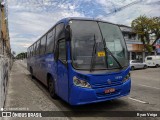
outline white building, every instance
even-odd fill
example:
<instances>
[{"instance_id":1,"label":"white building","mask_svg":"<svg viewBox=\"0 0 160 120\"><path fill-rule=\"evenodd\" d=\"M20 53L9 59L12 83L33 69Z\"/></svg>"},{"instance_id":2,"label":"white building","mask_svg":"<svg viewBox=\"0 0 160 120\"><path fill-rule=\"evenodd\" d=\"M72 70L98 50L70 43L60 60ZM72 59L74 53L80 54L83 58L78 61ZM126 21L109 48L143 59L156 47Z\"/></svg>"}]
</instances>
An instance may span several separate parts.
<instances>
[{"instance_id":1,"label":"white building","mask_svg":"<svg viewBox=\"0 0 160 120\"><path fill-rule=\"evenodd\" d=\"M145 52L143 51L145 51L143 43L142 43L138 37L138 34L137 34L133 31L131 27L123 25L119 25L120 28L123 34L124 38L126 41L127 46L129 53L129 59L132 60L139 59L137 60L142 60L144 61L145 56Z\"/></svg>"}]
</instances>

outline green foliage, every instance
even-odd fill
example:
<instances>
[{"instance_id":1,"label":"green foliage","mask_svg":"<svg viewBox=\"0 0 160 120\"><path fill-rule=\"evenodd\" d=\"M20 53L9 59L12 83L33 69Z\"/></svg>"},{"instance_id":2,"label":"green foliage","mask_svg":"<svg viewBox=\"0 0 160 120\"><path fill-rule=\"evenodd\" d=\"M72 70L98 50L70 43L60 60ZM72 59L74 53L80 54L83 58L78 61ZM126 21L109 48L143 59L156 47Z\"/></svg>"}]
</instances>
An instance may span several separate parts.
<instances>
[{"instance_id":1,"label":"green foliage","mask_svg":"<svg viewBox=\"0 0 160 120\"><path fill-rule=\"evenodd\" d=\"M152 47L153 45L156 41L157 40L160 38L160 17L157 17L149 18L144 15L143 16L139 16L139 17L132 21L131 25L133 30L140 36L140 38L144 45L146 49L150 52L154 49ZM150 35L153 34L154 34L156 38L151 47L150 42Z\"/></svg>"},{"instance_id":2,"label":"green foliage","mask_svg":"<svg viewBox=\"0 0 160 120\"><path fill-rule=\"evenodd\" d=\"M27 52L21 52L23 53L19 53L16 57L18 59L22 59L26 58L27 54Z\"/></svg>"},{"instance_id":3,"label":"green foliage","mask_svg":"<svg viewBox=\"0 0 160 120\"><path fill-rule=\"evenodd\" d=\"M150 24L150 28L153 34L154 33L156 37L156 39L157 41L160 37L160 17L154 17L152 18L151 19L152 23ZM155 40L154 44L156 42Z\"/></svg>"}]
</instances>

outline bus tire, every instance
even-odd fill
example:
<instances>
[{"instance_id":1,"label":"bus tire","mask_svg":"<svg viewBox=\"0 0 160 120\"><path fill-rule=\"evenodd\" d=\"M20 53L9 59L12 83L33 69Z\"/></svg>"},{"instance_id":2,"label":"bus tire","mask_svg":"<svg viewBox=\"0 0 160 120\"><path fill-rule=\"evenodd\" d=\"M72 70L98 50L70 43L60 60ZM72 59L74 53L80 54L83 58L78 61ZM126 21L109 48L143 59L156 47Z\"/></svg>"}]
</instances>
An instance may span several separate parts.
<instances>
[{"instance_id":1,"label":"bus tire","mask_svg":"<svg viewBox=\"0 0 160 120\"><path fill-rule=\"evenodd\" d=\"M50 95L54 100L55 98L56 100L57 96L55 92L55 83L54 79L50 76L48 78L48 88Z\"/></svg>"}]
</instances>

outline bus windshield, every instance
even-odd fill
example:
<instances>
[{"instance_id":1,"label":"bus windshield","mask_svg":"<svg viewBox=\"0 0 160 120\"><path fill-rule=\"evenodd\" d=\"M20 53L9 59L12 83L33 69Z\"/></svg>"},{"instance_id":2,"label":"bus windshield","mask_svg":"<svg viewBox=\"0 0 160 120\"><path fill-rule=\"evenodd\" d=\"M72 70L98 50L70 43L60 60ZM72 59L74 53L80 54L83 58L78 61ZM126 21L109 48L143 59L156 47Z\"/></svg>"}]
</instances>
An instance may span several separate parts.
<instances>
[{"instance_id":1,"label":"bus windshield","mask_svg":"<svg viewBox=\"0 0 160 120\"><path fill-rule=\"evenodd\" d=\"M95 70L102 69L116 69L122 67L128 66L128 58L126 45L124 41L124 39L120 30L119 27L113 24L101 22L92 21L76 20L72 20L71 22L70 20L71 36L71 48L72 64L75 69L87 69L87 70L91 69L91 68Z\"/></svg>"}]
</instances>

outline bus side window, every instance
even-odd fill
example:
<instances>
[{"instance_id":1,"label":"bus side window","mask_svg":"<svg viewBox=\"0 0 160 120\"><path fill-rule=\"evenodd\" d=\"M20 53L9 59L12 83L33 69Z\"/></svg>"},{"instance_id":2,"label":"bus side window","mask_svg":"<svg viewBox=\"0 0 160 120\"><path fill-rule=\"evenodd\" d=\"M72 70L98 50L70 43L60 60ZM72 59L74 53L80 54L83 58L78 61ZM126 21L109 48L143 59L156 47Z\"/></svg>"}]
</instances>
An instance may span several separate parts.
<instances>
[{"instance_id":1,"label":"bus side window","mask_svg":"<svg viewBox=\"0 0 160 120\"><path fill-rule=\"evenodd\" d=\"M28 48L27 51L27 58L29 58L29 52L30 48Z\"/></svg>"},{"instance_id":2,"label":"bus side window","mask_svg":"<svg viewBox=\"0 0 160 120\"><path fill-rule=\"evenodd\" d=\"M40 47L40 40L38 40L37 43L36 51L36 55L39 55Z\"/></svg>"},{"instance_id":3,"label":"bus side window","mask_svg":"<svg viewBox=\"0 0 160 120\"><path fill-rule=\"evenodd\" d=\"M36 46L37 44L35 42L34 47L34 53L32 54L36 55Z\"/></svg>"},{"instance_id":4,"label":"bus side window","mask_svg":"<svg viewBox=\"0 0 160 120\"><path fill-rule=\"evenodd\" d=\"M45 52L46 48L46 35L42 37L41 40L40 53L42 56Z\"/></svg>"},{"instance_id":5,"label":"bus side window","mask_svg":"<svg viewBox=\"0 0 160 120\"><path fill-rule=\"evenodd\" d=\"M46 53L53 53L54 45L55 29L54 27L54 29L50 31L47 35L47 40L46 49Z\"/></svg>"},{"instance_id":6,"label":"bus side window","mask_svg":"<svg viewBox=\"0 0 160 120\"><path fill-rule=\"evenodd\" d=\"M55 38L56 42L59 40L64 38L65 36L65 34L64 23L61 23L57 25L56 28L56 34Z\"/></svg>"},{"instance_id":7,"label":"bus side window","mask_svg":"<svg viewBox=\"0 0 160 120\"><path fill-rule=\"evenodd\" d=\"M58 55L59 57L58 58L64 63L66 63L66 43L64 38L62 41L61 39L58 43Z\"/></svg>"},{"instance_id":8,"label":"bus side window","mask_svg":"<svg viewBox=\"0 0 160 120\"><path fill-rule=\"evenodd\" d=\"M33 56L33 44L31 47L31 56Z\"/></svg>"}]
</instances>

